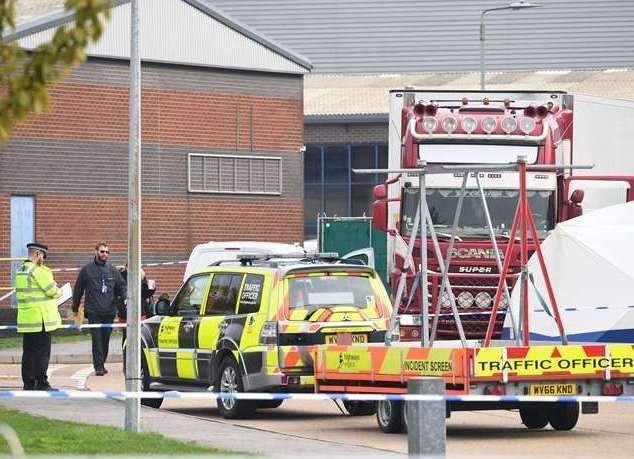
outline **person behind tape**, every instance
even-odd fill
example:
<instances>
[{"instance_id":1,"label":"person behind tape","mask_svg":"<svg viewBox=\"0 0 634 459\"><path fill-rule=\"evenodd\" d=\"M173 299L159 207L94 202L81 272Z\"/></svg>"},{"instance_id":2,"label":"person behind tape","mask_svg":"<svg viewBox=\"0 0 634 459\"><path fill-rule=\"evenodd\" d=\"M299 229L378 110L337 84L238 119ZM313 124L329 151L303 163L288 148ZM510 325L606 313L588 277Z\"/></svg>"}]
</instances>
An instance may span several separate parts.
<instances>
[{"instance_id":1,"label":"person behind tape","mask_svg":"<svg viewBox=\"0 0 634 459\"><path fill-rule=\"evenodd\" d=\"M38 243L27 243L28 256L15 276L15 286L17 302L17 333L23 333L23 350L21 367L24 390L36 390L55 391L48 382L47 372L50 359L51 345L51 332L61 327L61 317L58 310L57 300L62 294L55 281L51 269L44 265L48 250L46 245Z\"/></svg>"},{"instance_id":2,"label":"person behind tape","mask_svg":"<svg viewBox=\"0 0 634 459\"><path fill-rule=\"evenodd\" d=\"M107 242L101 241L95 245L95 256L93 261L82 267L78 275L73 292L73 313L78 314L81 299L85 292L84 313L90 324L112 324L117 311L115 297L126 297L126 286L117 268L108 262L109 251ZM110 338L112 327L101 327L99 328L91 328L93 365L97 376L102 376L107 373L105 365L108 355Z\"/></svg>"}]
</instances>

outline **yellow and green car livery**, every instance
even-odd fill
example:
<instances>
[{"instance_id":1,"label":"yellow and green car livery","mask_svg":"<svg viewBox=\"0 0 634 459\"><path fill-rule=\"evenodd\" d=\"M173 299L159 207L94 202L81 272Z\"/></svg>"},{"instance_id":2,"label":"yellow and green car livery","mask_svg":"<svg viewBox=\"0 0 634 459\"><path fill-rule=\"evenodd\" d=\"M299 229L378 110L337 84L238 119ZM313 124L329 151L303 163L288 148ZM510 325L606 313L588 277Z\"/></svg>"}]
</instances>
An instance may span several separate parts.
<instances>
[{"instance_id":1,"label":"yellow and green car livery","mask_svg":"<svg viewBox=\"0 0 634 459\"><path fill-rule=\"evenodd\" d=\"M164 390L203 387L225 392L240 391L305 391L313 389L313 347L320 344L347 344L383 342L392 307L388 296L376 272L370 267L308 260L292 260L270 261L248 260L210 266L192 274L182 286L170 304L157 305L157 315L142 323L142 364L144 390ZM242 416L262 403L231 400L233 409L229 409L219 400L220 412L227 417ZM145 404L158 404L161 399L147 399Z\"/></svg>"}]
</instances>

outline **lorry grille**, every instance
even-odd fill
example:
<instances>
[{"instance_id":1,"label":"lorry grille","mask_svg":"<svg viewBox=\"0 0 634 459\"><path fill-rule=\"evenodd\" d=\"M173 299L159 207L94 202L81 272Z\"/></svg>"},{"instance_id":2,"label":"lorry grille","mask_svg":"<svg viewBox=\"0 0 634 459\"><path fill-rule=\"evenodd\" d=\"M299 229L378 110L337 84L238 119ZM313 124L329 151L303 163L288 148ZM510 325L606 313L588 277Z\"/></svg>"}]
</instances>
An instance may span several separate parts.
<instances>
[{"instance_id":1,"label":"lorry grille","mask_svg":"<svg viewBox=\"0 0 634 459\"><path fill-rule=\"evenodd\" d=\"M450 273L449 277L457 303L458 311L461 315L461 320L466 337L473 339L481 339L485 336L499 279L499 274L476 274ZM445 292L441 300L440 318L438 324L438 339L455 339L459 337L455 320L453 316L449 300ZM430 313L433 313L439 297L442 278L440 274L430 272L428 276L429 286ZM412 284L411 279L401 307L401 312L415 314L420 312L420 291L415 292L408 308L408 304ZM493 337L500 338L505 316L506 302L503 297L496 319ZM507 284L511 290L517 277L517 273L507 278ZM407 332L404 338L407 339Z\"/></svg>"}]
</instances>

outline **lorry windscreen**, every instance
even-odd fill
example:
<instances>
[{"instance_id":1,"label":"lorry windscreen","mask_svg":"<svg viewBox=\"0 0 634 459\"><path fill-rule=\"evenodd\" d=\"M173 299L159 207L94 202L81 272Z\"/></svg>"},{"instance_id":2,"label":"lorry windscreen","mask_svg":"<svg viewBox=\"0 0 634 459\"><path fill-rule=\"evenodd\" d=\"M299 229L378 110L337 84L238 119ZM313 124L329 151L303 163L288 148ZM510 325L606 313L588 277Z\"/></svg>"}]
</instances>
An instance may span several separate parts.
<instances>
[{"instance_id":1,"label":"lorry windscreen","mask_svg":"<svg viewBox=\"0 0 634 459\"><path fill-rule=\"evenodd\" d=\"M518 191L510 189L484 189L495 234L501 236L508 236L518 201ZM427 188L427 200L434 226L437 231L448 233L452 227L457 204L461 191L457 189L445 188ZM467 189L458 227L458 236L488 237L488 230L486 226L486 218L478 189ZM528 199L540 237L545 237L548 231L554 228L555 210L554 192L550 190L528 190ZM419 189L411 187L403 189L401 232L404 236L410 236L413 227L416 210L419 200Z\"/></svg>"}]
</instances>

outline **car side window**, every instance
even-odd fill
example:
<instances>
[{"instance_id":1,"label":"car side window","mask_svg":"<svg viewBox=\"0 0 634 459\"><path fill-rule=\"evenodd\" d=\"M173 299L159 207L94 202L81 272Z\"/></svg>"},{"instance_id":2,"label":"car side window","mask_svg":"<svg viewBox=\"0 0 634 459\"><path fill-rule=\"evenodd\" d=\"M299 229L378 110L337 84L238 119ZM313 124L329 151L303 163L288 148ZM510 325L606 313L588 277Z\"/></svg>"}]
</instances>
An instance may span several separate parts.
<instances>
[{"instance_id":1,"label":"car side window","mask_svg":"<svg viewBox=\"0 0 634 459\"><path fill-rule=\"evenodd\" d=\"M209 277L209 274L192 276L182 287L174 301L173 306L176 310L179 316L188 316L197 315L200 309Z\"/></svg>"},{"instance_id":2,"label":"car side window","mask_svg":"<svg viewBox=\"0 0 634 459\"><path fill-rule=\"evenodd\" d=\"M259 311L264 281L264 275L247 274L240 297L238 310L238 314L256 313Z\"/></svg>"},{"instance_id":3,"label":"car side window","mask_svg":"<svg viewBox=\"0 0 634 459\"><path fill-rule=\"evenodd\" d=\"M214 274L207 299L205 310L205 315L224 315L235 314L238 294L243 276L242 274Z\"/></svg>"}]
</instances>

